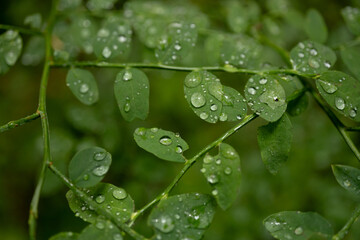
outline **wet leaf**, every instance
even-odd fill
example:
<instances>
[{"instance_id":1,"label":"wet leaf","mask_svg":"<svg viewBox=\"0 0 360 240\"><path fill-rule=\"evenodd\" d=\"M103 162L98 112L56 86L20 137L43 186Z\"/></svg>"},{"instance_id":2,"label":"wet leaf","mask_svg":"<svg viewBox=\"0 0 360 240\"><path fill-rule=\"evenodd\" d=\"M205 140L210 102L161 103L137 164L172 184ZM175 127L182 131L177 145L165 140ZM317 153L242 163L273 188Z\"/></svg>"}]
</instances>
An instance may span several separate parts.
<instances>
[{"instance_id":1,"label":"wet leaf","mask_svg":"<svg viewBox=\"0 0 360 240\"><path fill-rule=\"evenodd\" d=\"M212 193L216 200L219 206L224 210L228 209L231 205L236 199L238 192L240 181L241 174L240 173L240 158L236 151L229 145L222 142L219 146L219 152L217 156L212 156L209 154L206 155L203 160L203 167L201 170L207 180L209 184L211 184L213 190Z\"/></svg>"},{"instance_id":2,"label":"wet leaf","mask_svg":"<svg viewBox=\"0 0 360 240\"><path fill-rule=\"evenodd\" d=\"M111 154L104 149L99 147L91 147L82 150L76 153L72 159L69 164L69 178L76 186L81 187L90 187L95 185L100 182L108 171L112 161Z\"/></svg>"},{"instance_id":3,"label":"wet leaf","mask_svg":"<svg viewBox=\"0 0 360 240\"><path fill-rule=\"evenodd\" d=\"M258 143L260 148L261 154L262 159L265 165L269 172L275 175L279 170L283 164L287 161L290 152L292 141L292 135L293 137L292 129L292 125L290 120L285 113L280 119L275 122L259 127L257 133Z\"/></svg>"},{"instance_id":4,"label":"wet leaf","mask_svg":"<svg viewBox=\"0 0 360 240\"><path fill-rule=\"evenodd\" d=\"M76 68L71 68L68 72L66 79L66 83L67 85L78 100L84 104L88 105L92 105L98 101L99 95L98 89L96 81L91 72L82 69Z\"/></svg>"},{"instance_id":5,"label":"wet leaf","mask_svg":"<svg viewBox=\"0 0 360 240\"><path fill-rule=\"evenodd\" d=\"M138 69L132 68L121 70L117 75L114 85L114 93L121 113L124 119L128 121L132 121L136 118L143 120L147 117L149 110L149 82L147 77L144 72Z\"/></svg>"},{"instance_id":6,"label":"wet leaf","mask_svg":"<svg viewBox=\"0 0 360 240\"><path fill-rule=\"evenodd\" d=\"M188 145L179 135L172 132L157 128L145 129L147 128L137 128L134 133L134 138L138 146L160 158L161 159L170 161L175 162L185 162L185 157L184 159L183 152L189 148Z\"/></svg>"},{"instance_id":7,"label":"wet leaf","mask_svg":"<svg viewBox=\"0 0 360 240\"><path fill-rule=\"evenodd\" d=\"M45 41L43 37L39 36L33 36L28 40L26 45L24 49L24 52L21 59L22 64L26 66L35 66L39 64L44 59L45 53Z\"/></svg>"},{"instance_id":8,"label":"wet leaf","mask_svg":"<svg viewBox=\"0 0 360 240\"><path fill-rule=\"evenodd\" d=\"M266 228L271 234L271 235L277 239L284 240L290 239L297 240L305 240L312 239L331 240L333 234L333 230L330 223L328 221L318 214L313 212L286 211L285 211L271 215L264 220L264 224Z\"/></svg>"},{"instance_id":9,"label":"wet leaf","mask_svg":"<svg viewBox=\"0 0 360 240\"><path fill-rule=\"evenodd\" d=\"M107 240L123 240L123 238L121 234L121 231L112 223L108 220L106 220L98 219L96 223L88 225L88 226L84 228L82 232L78 236L77 240Z\"/></svg>"},{"instance_id":10,"label":"wet leaf","mask_svg":"<svg viewBox=\"0 0 360 240\"><path fill-rule=\"evenodd\" d=\"M355 46L351 47L346 47L341 50L341 57L346 66L357 79L360 79L360 73L359 62L358 62L360 58L360 48Z\"/></svg>"},{"instance_id":11,"label":"wet leaf","mask_svg":"<svg viewBox=\"0 0 360 240\"><path fill-rule=\"evenodd\" d=\"M8 71L11 66L15 65L16 62L21 53L22 47L22 39L18 32L13 30L9 30L4 33L0 35L0 74L4 74Z\"/></svg>"},{"instance_id":12,"label":"wet leaf","mask_svg":"<svg viewBox=\"0 0 360 240\"><path fill-rule=\"evenodd\" d=\"M315 9L309 9L306 16L305 23L305 30L309 38L314 41L321 43L324 43L327 39L328 33L326 24L320 12Z\"/></svg>"},{"instance_id":13,"label":"wet leaf","mask_svg":"<svg viewBox=\"0 0 360 240\"><path fill-rule=\"evenodd\" d=\"M211 223L215 212L215 204L211 196L197 193L190 193L186 194L176 195L161 200L157 207L154 207L148 219L148 224L153 227L155 231L155 235L152 239L172 240L179 239L184 239L201 240L204 233Z\"/></svg>"},{"instance_id":14,"label":"wet leaf","mask_svg":"<svg viewBox=\"0 0 360 240\"><path fill-rule=\"evenodd\" d=\"M249 79L245 87L245 96L251 109L257 114L266 120L272 122L276 121L281 118L285 111L287 106L285 92L283 88L279 82L279 77L270 75L255 75Z\"/></svg>"},{"instance_id":15,"label":"wet leaf","mask_svg":"<svg viewBox=\"0 0 360 240\"><path fill-rule=\"evenodd\" d=\"M241 33L246 31L248 29L249 25L255 22L259 18L260 14L260 9L258 5L255 1L242 2L236 1L229 1L225 3L225 8L227 12L227 22L231 30L237 33Z\"/></svg>"},{"instance_id":16,"label":"wet leaf","mask_svg":"<svg viewBox=\"0 0 360 240\"><path fill-rule=\"evenodd\" d=\"M335 177L337 181L342 187L351 192L357 195L360 195L360 169L349 166L341 165L332 165L332 169Z\"/></svg>"},{"instance_id":17,"label":"wet leaf","mask_svg":"<svg viewBox=\"0 0 360 240\"><path fill-rule=\"evenodd\" d=\"M59 233L51 237L49 240L77 240L79 236L79 234L71 232L63 232Z\"/></svg>"},{"instance_id":18,"label":"wet leaf","mask_svg":"<svg viewBox=\"0 0 360 240\"><path fill-rule=\"evenodd\" d=\"M314 74L321 73L326 71L334 65L336 61L336 56L334 52L329 48L321 44L311 41L305 41L301 42L297 45L291 50L290 55L291 61L293 65L293 69L294 69L306 74Z\"/></svg>"},{"instance_id":19,"label":"wet leaf","mask_svg":"<svg viewBox=\"0 0 360 240\"><path fill-rule=\"evenodd\" d=\"M336 71L329 71L322 74L319 79L316 80L316 85L321 95L331 107L341 114L355 121L360 122L360 114L357 113L360 109L360 82L352 77L342 72Z\"/></svg>"},{"instance_id":20,"label":"wet leaf","mask_svg":"<svg viewBox=\"0 0 360 240\"><path fill-rule=\"evenodd\" d=\"M349 30L354 34L358 36L359 34L360 36L360 9L348 6L341 10L341 13Z\"/></svg>"},{"instance_id":21,"label":"wet leaf","mask_svg":"<svg viewBox=\"0 0 360 240\"><path fill-rule=\"evenodd\" d=\"M234 121L242 119L246 115L247 107L244 99L241 94L234 89L226 86L223 86L218 78L210 72L204 71L194 71L187 75L184 81L184 89L185 97L190 106L197 116L204 120L211 123L216 123L218 120L223 121Z\"/></svg>"},{"instance_id":22,"label":"wet leaf","mask_svg":"<svg viewBox=\"0 0 360 240\"><path fill-rule=\"evenodd\" d=\"M224 39L225 39L225 35L220 33L213 33L208 36L205 41L205 50L207 58L206 59L210 65L214 65L216 66L220 64L221 56L221 51Z\"/></svg>"},{"instance_id":23,"label":"wet leaf","mask_svg":"<svg viewBox=\"0 0 360 240\"><path fill-rule=\"evenodd\" d=\"M34 13L36 14L29 15L24 19L24 23L25 25L29 25L31 28L36 29L40 29L41 27L42 22L42 18L40 13Z\"/></svg>"},{"instance_id":24,"label":"wet leaf","mask_svg":"<svg viewBox=\"0 0 360 240\"><path fill-rule=\"evenodd\" d=\"M127 222L130 218L134 210L134 202L130 195L123 189L107 183L100 183L94 187L86 189L86 194L90 197L97 203L98 207L107 211L111 213L118 221L123 222ZM91 207L84 202L72 192L70 189L66 194L70 209L74 212L76 216L87 222L94 223L99 219L99 214Z\"/></svg>"},{"instance_id":25,"label":"wet leaf","mask_svg":"<svg viewBox=\"0 0 360 240\"><path fill-rule=\"evenodd\" d=\"M73 45L78 47L78 48L83 50L86 54L92 54L94 50L93 44L93 40L92 38L96 35L97 27L96 21L92 18L88 16L84 15L74 15L71 20L71 24L69 28L69 43L73 43Z\"/></svg>"}]
</instances>

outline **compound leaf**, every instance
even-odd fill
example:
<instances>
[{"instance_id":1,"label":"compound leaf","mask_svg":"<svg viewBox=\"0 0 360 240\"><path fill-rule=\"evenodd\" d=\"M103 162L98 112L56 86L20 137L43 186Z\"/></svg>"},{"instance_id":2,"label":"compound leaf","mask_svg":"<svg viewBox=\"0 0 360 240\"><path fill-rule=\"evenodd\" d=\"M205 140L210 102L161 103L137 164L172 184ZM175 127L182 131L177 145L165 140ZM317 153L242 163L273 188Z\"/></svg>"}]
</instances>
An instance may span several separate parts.
<instances>
[{"instance_id":1,"label":"compound leaf","mask_svg":"<svg viewBox=\"0 0 360 240\"><path fill-rule=\"evenodd\" d=\"M121 231L112 223L109 220L97 219L97 223L91 224L84 228L83 230L78 237L77 240L91 240L89 239L98 240L123 240L123 238L121 234Z\"/></svg>"},{"instance_id":2,"label":"compound leaf","mask_svg":"<svg viewBox=\"0 0 360 240\"><path fill-rule=\"evenodd\" d=\"M354 34L358 36L359 34L360 36L360 9L348 6L341 10L341 13L349 30Z\"/></svg>"},{"instance_id":3,"label":"compound leaf","mask_svg":"<svg viewBox=\"0 0 360 240\"><path fill-rule=\"evenodd\" d=\"M291 61L293 65L293 69L294 69L303 73L310 74L314 74L321 73L326 71L335 64L336 60L336 54L329 48L319 43L311 41L305 41L301 42L291 50L290 55Z\"/></svg>"},{"instance_id":4,"label":"compound leaf","mask_svg":"<svg viewBox=\"0 0 360 240\"><path fill-rule=\"evenodd\" d=\"M323 43L326 41L328 34L327 27L323 18L321 14L315 9L309 9L306 16L305 23L305 30L309 38L314 41L321 43Z\"/></svg>"},{"instance_id":5,"label":"compound leaf","mask_svg":"<svg viewBox=\"0 0 360 240\"><path fill-rule=\"evenodd\" d=\"M360 108L360 81L342 72L336 71L329 71L322 74L319 79L316 80L316 85L321 95L331 107L341 114L355 121L360 122L360 114L357 113Z\"/></svg>"},{"instance_id":6,"label":"compound leaf","mask_svg":"<svg viewBox=\"0 0 360 240\"><path fill-rule=\"evenodd\" d=\"M340 165L332 165L332 169L335 177L337 181L342 187L351 192L357 195L360 195L360 170L356 168L350 166Z\"/></svg>"},{"instance_id":7,"label":"compound leaf","mask_svg":"<svg viewBox=\"0 0 360 240\"><path fill-rule=\"evenodd\" d=\"M18 32L13 30L9 30L4 33L0 35L0 74L4 74L8 71L10 66L13 66L16 62L21 52L22 48L22 39Z\"/></svg>"},{"instance_id":8,"label":"compound leaf","mask_svg":"<svg viewBox=\"0 0 360 240\"><path fill-rule=\"evenodd\" d=\"M290 239L297 240L304 240L313 239L330 240L333 234L333 230L330 223L320 215L318 213L310 212L288 211L284 211L271 215L264 220L264 224L266 229L271 233L271 235L277 239L284 240Z\"/></svg>"},{"instance_id":9,"label":"compound leaf","mask_svg":"<svg viewBox=\"0 0 360 240\"><path fill-rule=\"evenodd\" d=\"M97 102L99 98L99 96L98 87L95 79L91 72L90 72L86 70L75 68L71 68L68 72L66 79L66 84L70 89L77 99L81 102L86 105L91 105Z\"/></svg>"},{"instance_id":10,"label":"compound leaf","mask_svg":"<svg viewBox=\"0 0 360 240\"><path fill-rule=\"evenodd\" d=\"M209 154L206 155L203 160L203 167L201 170L208 182L212 187L213 189L212 193L220 207L225 210L230 207L237 197L241 174L240 173L240 158L236 151L229 145L222 142L219 146L219 152L217 156L212 156Z\"/></svg>"},{"instance_id":11,"label":"compound leaf","mask_svg":"<svg viewBox=\"0 0 360 240\"><path fill-rule=\"evenodd\" d=\"M108 171L112 161L111 154L104 149L99 147L91 147L82 150L76 153L72 159L69 164L69 177L72 182L79 187L90 187L95 185L100 182Z\"/></svg>"},{"instance_id":12,"label":"compound leaf","mask_svg":"<svg viewBox=\"0 0 360 240\"><path fill-rule=\"evenodd\" d=\"M63 232L59 233L51 237L49 240L77 240L79 235L79 234L71 232Z\"/></svg>"},{"instance_id":13,"label":"compound leaf","mask_svg":"<svg viewBox=\"0 0 360 240\"><path fill-rule=\"evenodd\" d=\"M134 133L134 138L138 146L160 158L164 160L175 162L184 162L185 160L184 156L181 154L185 151L189 148L188 145L179 135L172 132L157 128L145 129L147 128L137 128Z\"/></svg>"},{"instance_id":14,"label":"compound leaf","mask_svg":"<svg viewBox=\"0 0 360 240\"><path fill-rule=\"evenodd\" d=\"M280 119L275 122L266 125L258 128L257 136L261 154L262 159L265 165L269 172L275 175L283 164L283 163L287 161L291 147L292 137L292 125L290 120L285 113Z\"/></svg>"},{"instance_id":15,"label":"compound leaf","mask_svg":"<svg viewBox=\"0 0 360 240\"><path fill-rule=\"evenodd\" d=\"M351 46L353 47L346 47L341 50L341 57L343 61L346 66L357 79L360 79L360 70L359 66L360 52L360 48L355 46Z\"/></svg>"},{"instance_id":16,"label":"compound leaf","mask_svg":"<svg viewBox=\"0 0 360 240\"><path fill-rule=\"evenodd\" d=\"M206 71L194 71L186 76L184 83L184 89L185 97L190 106L197 116L204 120L211 123L216 123L218 120L223 121L235 121L241 119L246 115L247 107L244 99L241 94L234 89L226 86L223 86L218 78L214 75Z\"/></svg>"},{"instance_id":17,"label":"compound leaf","mask_svg":"<svg viewBox=\"0 0 360 240\"><path fill-rule=\"evenodd\" d=\"M117 74L114 86L114 91L115 97L121 113L124 119L128 121L131 121L136 118L143 120L147 117L149 110L149 82L147 77L144 72L138 69L131 68L129 69L125 69L121 71Z\"/></svg>"},{"instance_id":18,"label":"compound leaf","mask_svg":"<svg viewBox=\"0 0 360 240\"><path fill-rule=\"evenodd\" d=\"M249 79L245 87L245 96L248 102L248 104L253 111L264 119L271 122L277 121L283 115L286 110L287 105L285 91L279 82L279 77L277 76L267 75L263 76L259 75L255 75Z\"/></svg>"},{"instance_id":19,"label":"compound leaf","mask_svg":"<svg viewBox=\"0 0 360 240\"><path fill-rule=\"evenodd\" d=\"M152 239L172 240L189 239L198 240L202 239L202 236L211 223L215 212L215 204L213 199L211 196L197 193L188 193L169 197L161 200L157 207L153 209L148 219L148 224L153 227L155 231L155 235Z\"/></svg>"},{"instance_id":20,"label":"compound leaf","mask_svg":"<svg viewBox=\"0 0 360 240\"><path fill-rule=\"evenodd\" d=\"M94 199L98 206L98 208L101 208L109 212L121 222L127 222L130 218L134 210L134 201L127 192L123 189L107 183L100 183L94 187L87 189L86 194L90 197ZM94 223L99 218L99 214L92 208L75 195L73 191L69 190L66 194L70 209L75 213L75 216L79 217L87 222Z\"/></svg>"}]
</instances>

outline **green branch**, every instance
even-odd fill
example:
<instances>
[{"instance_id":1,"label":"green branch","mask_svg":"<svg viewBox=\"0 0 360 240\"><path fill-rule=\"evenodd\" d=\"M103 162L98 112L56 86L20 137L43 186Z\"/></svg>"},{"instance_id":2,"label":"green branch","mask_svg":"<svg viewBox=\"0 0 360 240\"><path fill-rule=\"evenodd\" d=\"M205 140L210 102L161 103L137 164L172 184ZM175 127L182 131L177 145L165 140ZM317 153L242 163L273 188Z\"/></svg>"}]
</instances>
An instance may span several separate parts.
<instances>
[{"instance_id":1,"label":"green branch","mask_svg":"<svg viewBox=\"0 0 360 240\"><path fill-rule=\"evenodd\" d=\"M354 211L349 219L340 231L332 237L332 240L341 240L345 238L354 222L359 218L360 214L360 204Z\"/></svg>"},{"instance_id":2,"label":"green branch","mask_svg":"<svg viewBox=\"0 0 360 240\"><path fill-rule=\"evenodd\" d=\"M2 24L0 24L0 29L7 30L14 30L24 34L35 35L44 35L42 34L44 33L39 30L25 28L17 26L8 25Z\"/></svg>"},{"instance_id":3,"label":"green branch","mask_svg":"<svg viewBox=\"0 0 360 240\"><path fill-rule=\"evenodd\" d=\"M354 132L359 131L360 131L360 126L356 126L358 127L346 127L345 130L348 131L356 131Z\"/></svg>"},{"instance_id":4,"label":"green branch","mask_svg":"<svg viewBox=\"0 0 360 240\"><path fill-rule=\"evenodd\" d=\"M37 112L23 118L17 120L13 120L4 125L0 126L0 133L10 130L23 125L39 118L40 116L40 112Z\"/></svg>"},{"instance_id":5,"label":"green branch","mask_svg":"<svg viewBox=\"0 0 360 240\"><path fill-rule=\"evenodd\" d=\"M64 184L68 186L74 193L77 197L78 197L93 209L99 214L104 216L109 220L115 224L119 229L125 232L132 237L137 240L146 240L146 238L138 233L125 223L119 221L117 217L115 216L109 211L105 209L99 207L99 205L90 197L83 191L78 188L67 178L53 165L50 163L48 163L48 166L52 172L60 178Z\"/></svg>"}]
</instances>

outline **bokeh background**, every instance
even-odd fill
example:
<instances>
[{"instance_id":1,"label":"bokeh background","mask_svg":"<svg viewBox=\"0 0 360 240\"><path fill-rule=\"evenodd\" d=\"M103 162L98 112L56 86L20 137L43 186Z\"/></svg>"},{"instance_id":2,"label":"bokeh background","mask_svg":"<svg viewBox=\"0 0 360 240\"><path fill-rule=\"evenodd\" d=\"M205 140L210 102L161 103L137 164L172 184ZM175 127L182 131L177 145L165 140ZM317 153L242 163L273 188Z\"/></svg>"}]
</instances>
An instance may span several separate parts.
<instances>
[{"instance_id":1,"label":"bokeh background","mask_svg":"<svg viewBox=\"0 0 360 240\"><path fill-rule=\"evenodd\" d=\"M183 97L183 83L186 73L144 69L150 81L150 114L145 121L126 122L122 119L113 95L113 82L119 69L99 69L89 68L97 79L100 91L100 101L94 106L85 106L78 102L65 85L66 69L51 69L48 91L48 110L51 132L51 144L54 163L66 173L66 166L75 152L85 147L95 145L103 147L113 154L113 164L104 181L124 188L133 198L138 209L150 201L168 185L181 168L181 164L163 161L137 147L132 135L137 127L158 127L180 133L191 147L184 155L190 157L232 127L235 123L208 124L194 114ZM262 220L270 214L287 210L316 211L329 220L336 230L340 229L360 200L340 187L333 176L330 165L338 163L359 167L358 162L330 121L310 97L309 106L301 116L291 118L294 129L294 135L290 159L275 177L265 169L261 159L256 137L256 128L267 123L259 118L225 141L236 148L241 157L242 181L237 201L228 211L218 209L212 224L203 239L210 240L228 239L245 240L273 239L263 226ZM19 128L0 134L0 238L6 240L27 239L27 221L30 201L33 193L42 158L42 139L40 121L36 120ZM42 67L42 62L34 66L24 66L24 59L20 58L16 66L0 78L0 124L23 117L36 111ZM86 225L70 211L65 196L67 188L48 172L40 203L40 212L38 228L38 239L46 239L61 231L79 232ZM353 38L344 25L339 10L348 5L359 5L360 1L334 0L296 0L290 5L304 15L308 8L316 8L323 14L330 32L328 44L333 45ZM46 19L50 8L50 1L32 0L2 1L0 9L0 23L22 26L25 16L38 12ZM207 193L211 191L205 179L200 172L201 164L197 163L185 176L172 193L198 192ZM211 20L211 27L227 31L224 12L220 10L222 1L192 0ZM304 31L290 27L286 21L275 17L275 22L282 29L292 29L290 33L272 37L289 50L299 41L306 39ZM216 73L223 83L243 91L243 86L248 76L228 73ZM131 55L121 61L141 61L153 53L139 43L135 34ZM147 212L136 224L135 228L148 237L153 233L146 223ZM347 239L360 240L360 222L354 226ZM257 1L264 12L268 12L268 1ZM352 134L355 144L360 147L360 135ZM206 59L199 49L200 63L206 65ZM336 68L348 72L339 59ZM121 9L125 1L119 1L115 8ZM26 46L29 35L22 35ZM275 58L275 63L283 64L279 58Z\"/></svg>"}]
</instances>

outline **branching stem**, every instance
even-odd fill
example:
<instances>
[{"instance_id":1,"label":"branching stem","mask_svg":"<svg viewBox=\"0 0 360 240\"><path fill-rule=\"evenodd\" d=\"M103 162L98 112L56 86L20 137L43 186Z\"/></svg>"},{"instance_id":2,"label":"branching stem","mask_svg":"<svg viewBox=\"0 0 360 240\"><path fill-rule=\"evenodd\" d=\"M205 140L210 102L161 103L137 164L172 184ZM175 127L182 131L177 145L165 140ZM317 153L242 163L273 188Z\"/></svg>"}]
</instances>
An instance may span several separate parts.
<instances>
[{"instance_id":1,"label":"branching stem","mask_svg":"<svg viewBox=\"0 0 360 240\"><path fill-rule=\"evenodd\" d=\"M37 112L30 115L17 120L13 120L4 125L0 126L0 133L10 130L25 124L37 119L40 117L40 112Z\"/></svg>"},{"instance_id":2,"label":"branching stem","mask_svg":"<svg viewBox=\"0 0 360 240\"><path fill-rule=\"evenodd\" d=\"M0 24L0 29L7 30L15 30L19 32L24 34L35 35L43 35L43 32L39 30L34 29L30 29L17 26L8 25L2 24Z\"/></svg>"}]
</instances>

